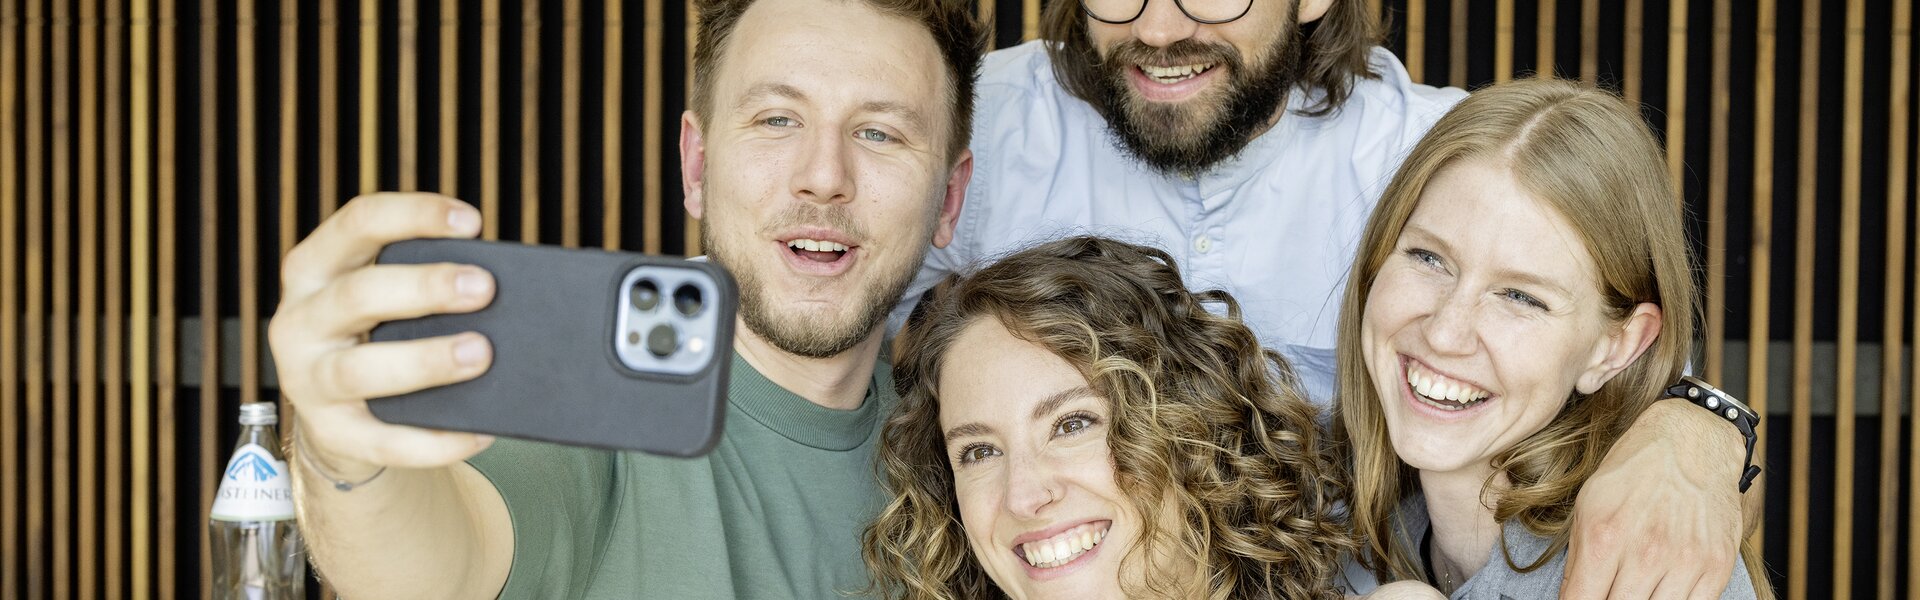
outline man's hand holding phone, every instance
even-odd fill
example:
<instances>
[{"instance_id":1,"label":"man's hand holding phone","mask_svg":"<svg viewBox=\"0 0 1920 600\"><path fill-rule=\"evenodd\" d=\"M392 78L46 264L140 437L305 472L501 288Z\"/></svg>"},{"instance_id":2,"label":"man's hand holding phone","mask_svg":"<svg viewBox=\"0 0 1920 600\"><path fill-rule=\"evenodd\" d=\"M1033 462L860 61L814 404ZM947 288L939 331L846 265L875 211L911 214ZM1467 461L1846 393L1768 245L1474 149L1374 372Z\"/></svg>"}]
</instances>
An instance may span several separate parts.
<instances>
[{"instance_id":1,"label":"man's hand holding phone","mask_svg":"<svg viewBox=\"0 0 1920 600\"><path fill-rule=\"evenodd\" d=\"M283 396L297 408L293 435L301 437L294 464L296 500L304 535L319 568L346 597L492 597L502 588L512 562L513 532L503 499L478 471L461 462L490 446L491 437L468 433L430 430L384 423L371 414L366 400L468 380L487 372L493 357L491 343L477 332L396 342L366 343L369 331L382 322L440 313L472 312L487 306L494 297L495 279L483 269L459 264L375 265L375 258L387 243L416 238L473 238L481 229L480 215L473 207L454 199L425 193L385 193L356 197L284 257L282 299L268 331ZM341 491L323 483L328 478L359 482L390 466L393 470L352 491ZM303 463L320 465L329 473L316 478Z\"/></svg>"},{"instance_id":2,"label":"man's hand holding phone","mask_svg":"<svg viewBox=\"0 0 1920 600\"><path fill-rule=\"evenodd\" d=\"M369 331L378 323L440 313L471 312L485 307L492 299L495 281L485 269L461 264L401 265L374 264L375 257L388 243L415 238L473 238L482 227L478 210L455 199L422 193L381 193L354 198L286 256L282 269L283 297L268 331L283 395L296 407L303 448L337 477L358 482L383 467L428 468L457 464L485 449L493 438L469 433L429 430L380 422L369 410L366 401L471 379L485 372L492 357L490 341L478 333L382 343L364 343Z\"/></svg>"}]
</instances>

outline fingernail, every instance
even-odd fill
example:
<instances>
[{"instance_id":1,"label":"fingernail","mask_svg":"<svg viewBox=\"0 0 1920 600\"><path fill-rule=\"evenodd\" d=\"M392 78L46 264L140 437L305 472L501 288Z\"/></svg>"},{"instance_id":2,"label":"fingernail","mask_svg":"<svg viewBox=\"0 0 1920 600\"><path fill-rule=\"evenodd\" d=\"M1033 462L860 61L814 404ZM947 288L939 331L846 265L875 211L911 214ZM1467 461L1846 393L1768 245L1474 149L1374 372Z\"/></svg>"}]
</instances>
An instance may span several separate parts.
<instances>
[{"instance_id":1,"label":"fingernail","mask_svg":"<svg viewBox=\"0 0 1920 600\"><path fill-rule=\"evenodd\" d=\"M477 366L486 360L489 349L487 344L483 339L470 338L461 341L456 344L454 351L456 361L462 366Z\"/></svg>"},{"instance_id":2,"label":"fingernail","mask_svg":"<svg viewBox=\"0 0 1920 600\"><path fill-rule=\"evenodd\" d=\"M456 233L467 235L473 235L479 232L480 226L480 216L469 206L457 206L448 211L447 222L450 228Z\"/></svg>"},{"instance_id":3,"label":"fingernail","mask_svg":"<svg viewBox=\"0 0 1920 600\"><path fill-rule=\"evenodd\" d=\"M490 292L491 284L491 278L484 273L468 270L456 276L456 291L463 296L473 298L483 297Z\"/></svg>"}]
</instances>

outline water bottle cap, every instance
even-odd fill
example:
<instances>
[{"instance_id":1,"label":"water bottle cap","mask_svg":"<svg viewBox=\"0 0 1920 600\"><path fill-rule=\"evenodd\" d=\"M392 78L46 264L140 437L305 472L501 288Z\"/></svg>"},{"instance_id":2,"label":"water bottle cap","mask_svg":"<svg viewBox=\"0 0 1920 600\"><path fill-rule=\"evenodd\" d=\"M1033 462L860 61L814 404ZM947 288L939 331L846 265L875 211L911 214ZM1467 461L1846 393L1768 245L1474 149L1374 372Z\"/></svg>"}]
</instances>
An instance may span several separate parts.
<instances>
[{"instance_id":1,"label":"water bottle cap","mask_svg":"<svg viewBox=\"0 0 1920 600\"><path fill-rule=\"evenodd\" d=\"M241 405L239 423L244 426L251 425L277 425L277 406L271 402L253 402Z\"/></svg>"}]
</instances>

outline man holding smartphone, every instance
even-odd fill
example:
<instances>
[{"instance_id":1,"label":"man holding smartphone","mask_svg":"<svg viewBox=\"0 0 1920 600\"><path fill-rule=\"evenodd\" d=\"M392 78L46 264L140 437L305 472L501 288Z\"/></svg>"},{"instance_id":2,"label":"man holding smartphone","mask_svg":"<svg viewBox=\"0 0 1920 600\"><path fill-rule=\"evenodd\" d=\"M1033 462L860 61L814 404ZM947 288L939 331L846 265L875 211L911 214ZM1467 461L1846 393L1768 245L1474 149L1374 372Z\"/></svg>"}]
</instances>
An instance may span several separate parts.
<instances>
[{"instance_id":1,"label":"man holding smartphone","mask_svg":"<svg viewBox=\"0 0 1920 600\"><path fill-rule=\"evenodd\" d=\"M884 500L873 477L872 450L894 393L884 363L878 363L886 313L898 302L928 249L949 242L973 163L967 148L973 81L984 42L969 2L935 0L702 0L693 109L682 118L681 161L688 213L702 220L704 246L739 282L741 303L725 435L711 454L689 461L394 426L373 418L365 401L471 379L487 371L495 341L473 333L403 342L364 343L365 334L381 321L479 310L495 291L491 274L469 265L372 265L382 246L404 239L473 237L480 229L478 212L462 202L429 194L376 194L354 199L287 255L283 269L285 294L269 331L284 396L298 407L295 489L304 533L320 571L348 598L496 597L825 598L865 585L858 533Z\"/></svg>"}]
</instances>

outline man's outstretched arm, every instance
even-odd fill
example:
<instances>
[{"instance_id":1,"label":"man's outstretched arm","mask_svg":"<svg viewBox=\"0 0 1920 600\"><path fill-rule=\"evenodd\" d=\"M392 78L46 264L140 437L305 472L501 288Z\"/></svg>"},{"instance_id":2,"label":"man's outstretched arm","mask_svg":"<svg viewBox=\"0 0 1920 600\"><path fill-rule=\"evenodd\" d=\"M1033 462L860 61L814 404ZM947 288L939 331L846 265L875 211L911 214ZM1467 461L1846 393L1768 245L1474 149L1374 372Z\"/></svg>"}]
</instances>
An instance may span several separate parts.
<instances>
[{"instance_id":1,"label":"man's outstretched arm","mask_svg":"<svg viewBox=\"0 0 1920 600\"><path fill-rule=\"evenodd\" d=\"M476 333L402 342L364 343L365 335L379 322L433 314L477 310L492 301L493 281L484 270L464 265L373 265L374 256L389 242L424 237L471 237L479 231L479 212L461 202L430 194L377 194L352 200L289 253L283 264L283 296L268 333L284 397L295 406L293 480L301 530L321 574L348 598L492 598L502 589L512 563L513 531L504 500L490 482L464 461L492 443L486 436L425 430L382 423L369 412L366 400L470 379L484 372L492 358L489 342ZM335 488L335 481L364 482L348 491Z\"/></svg>"}]
</instances>

